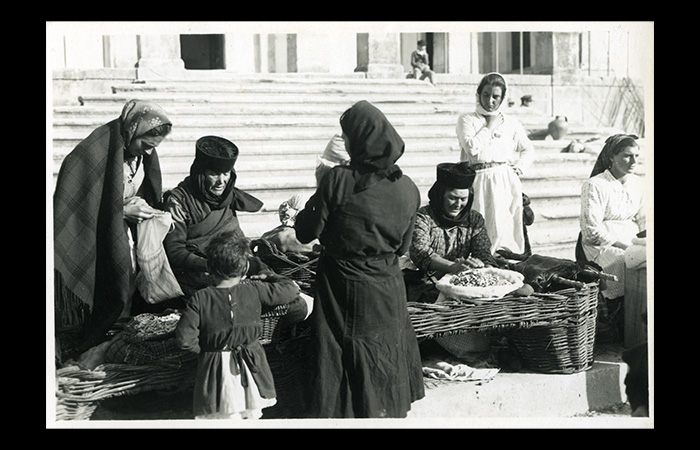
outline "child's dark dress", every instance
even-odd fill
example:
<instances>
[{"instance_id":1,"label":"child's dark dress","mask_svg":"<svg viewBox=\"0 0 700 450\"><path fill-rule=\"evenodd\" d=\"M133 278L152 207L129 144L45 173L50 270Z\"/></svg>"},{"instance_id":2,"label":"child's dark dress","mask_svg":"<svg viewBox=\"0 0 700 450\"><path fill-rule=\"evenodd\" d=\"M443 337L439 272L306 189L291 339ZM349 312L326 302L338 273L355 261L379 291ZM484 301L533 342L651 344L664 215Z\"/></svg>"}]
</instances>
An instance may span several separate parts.
<instances>
[{"instance_id":1,"label":"child's dark dress","mask_svg":"<svg viewBox=\"0 0 700 450\"><path fill-rule=\"evenodd\" d=\"M244 280L230 288L209 287L198 291L191 298L179 321L176 331L177 344L183 349L199 353L199 357L194 390L194 416L226 417L238 414L245 415L273 404L276 396L273 378L264 349L259 341L262 331L261 313L263 304L271 306L288 303L296 299L300 289L293 281L277 277L275 281L262 281Z\"/></svg>"}]
</instances>

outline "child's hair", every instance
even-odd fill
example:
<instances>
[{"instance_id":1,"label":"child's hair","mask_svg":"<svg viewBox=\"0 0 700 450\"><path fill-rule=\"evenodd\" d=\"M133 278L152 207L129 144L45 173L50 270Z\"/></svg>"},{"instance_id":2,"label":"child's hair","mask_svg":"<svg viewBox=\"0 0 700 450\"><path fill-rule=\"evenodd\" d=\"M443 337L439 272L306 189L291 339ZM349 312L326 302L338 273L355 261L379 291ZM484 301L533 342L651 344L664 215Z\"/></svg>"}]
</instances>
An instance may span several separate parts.
<instances>
[{"instance_id":1,"label":"child's hair","mask_svg":"<svg viewBox=\"0 0 700 450\"><path fill-rule=\"evenodd\" d=\"M251 255L250 244L249 240L236 232L231 231L229 232L224 232L213 238L207 246L205 252L207 259L207 267L210 274L215 277L220 278L231 278L244 275L247 269L247 264Z\"/></svg>"},{"instance_id":2,"label":"child's hair","mask_svg":"<svg viewBox=\"0 0 700 450\"><path fill-rule=\"evenodd\" d=\"M426 45L426 42L423 40L418 40L417 43L417 47L421 47Z\"/></svg>"}]
</instances>

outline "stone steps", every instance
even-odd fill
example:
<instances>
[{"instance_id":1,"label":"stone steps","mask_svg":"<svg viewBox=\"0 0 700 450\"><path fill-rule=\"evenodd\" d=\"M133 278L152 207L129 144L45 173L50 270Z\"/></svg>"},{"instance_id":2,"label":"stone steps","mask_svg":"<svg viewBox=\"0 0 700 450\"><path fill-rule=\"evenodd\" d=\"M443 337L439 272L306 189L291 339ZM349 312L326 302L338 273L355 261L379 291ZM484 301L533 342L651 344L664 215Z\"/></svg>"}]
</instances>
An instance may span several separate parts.
<instances>
[{"instance_id":1,"label":"stone steps","mask_svg":"<svg viewBox=\"0 0 700 450\"><path fill-rule=\"evenodd\" d=\"M339 116L358 100L370 101L383 111L405 141L406 152L399 162L405 173L415 181L427 203L427 191L434 181L436 163L459 160L459 145L454 131L459 113L474 110L474 85L454 83L436 87L414 80L369 80L358 77L305 77L259 76L228 79L222 73L203 75L197 79L115 85L110 93L80 97L81 106L60 106L53 109L52 151L55 176L65 155L95 128L117 117L126 101L133 98L149 99L161 104L176 125L159 149L165 189L172 188L187 175L194 155L194 144L199 137L209 134L221 135L234 141L241 151L236 167L238 174L237 186L260 198L266 204L259 213L241 213L239 217L244 231L249 237L256 237L278 225L277 208L281 202L298 193L305 202L315 191L314 171L317 159L334 133L340 133ZM593 129L571 124L569 135L562 141L535 140L536 158L531 169L523 178L523 189L531 198L536 220L528 233L536 253L573 259L573 247L578 231L578 203L581 182L588 176L597 152L602 146L602 139L591 142L589 152L578 154L560 153L573 138L582 141L606 137L612 130ZM538 114L517 114L513 113L528 130L544 130L551 117Z\"/></svg>"},{"instance_id":2,"label":"stone steps","mask_svg":"<svg viewBox=\"0 0 700 450\"><path fill-rule=\"evenodd\" d=\"M221 129L191 129L191 131L174 129L158 149L161 158L193 158L195 142L200 137L210 133L226 136L235 142L240 150L239 161L248 158L259 160L273 160L282 155L295 158L314 158L322 153L331 137L340 131L338 126L323 128L317 127L304 129L298 127L268 129L258 128L248 128L239 132L221 133ZM443 127L434 127L434 134L426 134L414 128L396 127L406 143L406 150L403 159L415 154L423 155L430 154L448 155L459 159L459 146L453 126L447 125ZM53 130L53 160L59 165L63 158L85 137L91 132L92 128L78 130L64 129ZM561 150L568 145L569 141L533 141L538 165L540 160L549 165L557 163L556 159L562 156ZM591 153L566 154L566 164L587 164L595 154ZM594 147L602 146L602 142Z\"/></svg>"}]
</instances>

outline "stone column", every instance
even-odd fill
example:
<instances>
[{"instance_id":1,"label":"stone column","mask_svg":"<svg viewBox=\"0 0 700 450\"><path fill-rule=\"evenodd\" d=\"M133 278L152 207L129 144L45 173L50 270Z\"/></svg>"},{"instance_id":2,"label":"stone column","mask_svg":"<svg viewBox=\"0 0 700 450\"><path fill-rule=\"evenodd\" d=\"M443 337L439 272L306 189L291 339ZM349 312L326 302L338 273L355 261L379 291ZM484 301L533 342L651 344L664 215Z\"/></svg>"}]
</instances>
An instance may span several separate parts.
<instances>
[{"instance_id":1,"label":"stone column","mask_svg":"<svg viewBox=\"0 0 700 450\"><path fill-rule=\"evenodd\" d=\"M554 32L553 37L552 48L553 52L552 69L552 74L562 76L571 76L580 73L579 56L579 50L580 46L579 39L579 33L575 32Z\"/></svg>"},{"instance_id":2,"label":"stone column","mask_svg":"<svg viewBox=\"0 0 700 450\"><path fill-rule=\"evenodd\" d=\"M367 74L368 78L404 78L404 70L400 60L400 54L401 50L399 33L369 33L368 40L368 52L369 60L367 68Z\"/></svg>"},{"instance_id":3,"label":"stone column","mask_svg":"<svg viewBox=\"0 0 700 450\"><path fill-rule=\"evenodd\" d=\"M533 32L535 45L534 52L535 55L534 62L532 66L532 74L552 75L553 71L553 33L549 32Z\"/></svg>"},{"instance_id":4,"label":"stone column","mask_svg":"<svg viewBox=\"0 0 700 450\"><path fill-rule=\"evenodd\" d=\"M225 48L224 52L225 58L225 70L240 74L249 74L255 72L255 49L254 36L251 34L225 34Z\"/></svg>"},{"instance_id":5,"label":"stone column","mask_svg":"<svg viewBox=\"0 0 700 450\"><path fill-rule=\"evenodd\" d=\"M447 72L451 74L479 74L479 69L478 33L474 32L450 32L448 35L448 65Z\"/></svg>"},{"instance_id":6,"label":"stone column","mask_svg":"<svg viewBox=\"0 0 700 450\"><path fill-rule=\"evenodd\" d=\"M181 57L179 35L139 35L137 38L138 59L137 66L137 79L169 79L184 74L185 69L184 62Z\"/></svg>"},{"instance_id":7,"label":"stone column","mask_svg":"<svg viewBox=\"0 0 700 450\"><path fill-rule=\"evenodd\" d=\"M335 73L339 74L352 73L356 67L357 55L356 33L345 31L341 29L337 32L301 32L296 35L296 56L297 72L302 73Z\"/></svg>"}]
</instances>

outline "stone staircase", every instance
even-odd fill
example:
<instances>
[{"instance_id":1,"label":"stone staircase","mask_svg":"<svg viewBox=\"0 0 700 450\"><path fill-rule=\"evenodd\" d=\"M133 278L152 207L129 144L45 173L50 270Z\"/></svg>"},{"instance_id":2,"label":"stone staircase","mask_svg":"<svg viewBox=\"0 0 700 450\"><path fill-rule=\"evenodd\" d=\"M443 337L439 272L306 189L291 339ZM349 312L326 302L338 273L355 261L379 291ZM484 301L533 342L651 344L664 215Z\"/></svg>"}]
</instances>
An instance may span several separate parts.
<instances>
[{"instance_id":1,"label":"stone staircase","mask_svg":"<svg viewBox=\"0 0 700 450\"><path fill-rule=\"evenodd\" d=\"M280 203L297 193L305 200L314 192L316 160L333 134L340 133L339 116L358 100L369 100L385 113L406 142L406 153L399 161L400 167L416 182L427 202L427 192L435 178L435 167L439 162L459 161L459 146L455 133L457 117L461 112L474 110L473 85L446 84L435 87L415 80L370 80L355 75L327 77L290 77L273 75L227 78L220 74L184 80L138 82L114 86L111 93L81 96L81 106L55 106L53 113L53 146L54 180L61 162L67 153L96 127L118 116L125 101L134 98L147 99L159 103L168 113L174 124L173 131L159 148L165 189L172 188L187 175L194 156L194 143L199 137L209 134L221 135L235 142L241 151L235 168L238 174L237 186L264 200L264 210L254 214L240 214L241 227L252 239L279 225L277 210ZM565 141L535 140L537 158L530 171L523 178L524 191L531 197L536 219L529 231L534 253L573 259L578 229L579 196L582 181L588 177L596 155L610 130L593 130L573 124ZM517 116L528 130L543 130L552 117L528 114ZM592 137L603 137L583 153L560 153L572 139L586 140Z\"/></svg>"}]
</instances>

